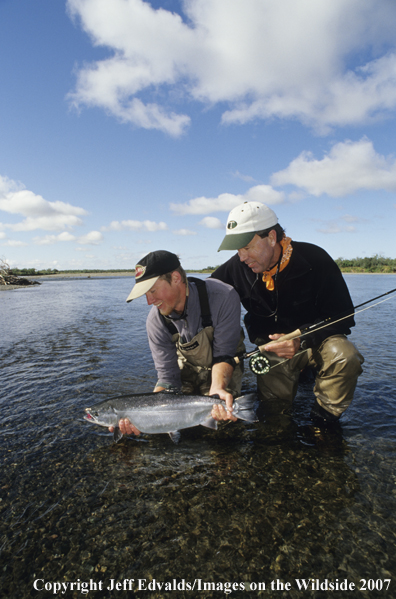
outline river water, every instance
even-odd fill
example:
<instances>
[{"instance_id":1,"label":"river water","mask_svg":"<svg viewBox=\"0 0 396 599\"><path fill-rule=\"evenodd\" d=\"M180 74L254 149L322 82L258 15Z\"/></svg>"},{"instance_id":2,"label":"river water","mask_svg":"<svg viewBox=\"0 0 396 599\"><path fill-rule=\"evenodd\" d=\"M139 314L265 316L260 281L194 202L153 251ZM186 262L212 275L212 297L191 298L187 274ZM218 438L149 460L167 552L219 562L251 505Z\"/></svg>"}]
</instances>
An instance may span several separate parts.
<instances>
[{"instance_id":1,"label":"river water","mask_svg":"<svg viewBox=\"0 0 396 599\"><path fill-rule=\"evenodd\" d=\"M182 433L182 442L175 446L167 435L123 439L115 445L106 429L89 425L83 418L84 408L110 396L151 391L156 379L144 329L148 309L144 298L125 304L134 279L124 277L42 281L43 285L0 293L0 403L1 475L0 585L5 598L64 596L69 597L207 598L223 596L317 598L329 593L335 597L396 597L396 491L395 446L396 371L394 365L394 318L396 297L359 314L351 338L365 357L364 373L360 378L353 403L341 420L341 429L332 433L312 429L308 416L313 399L312 384L302 383L291 415L269 421L223 424L217 432L198 427ZM345 275L355 305L396 287L396 275ZM254 376L248 371L244 377L243 392L255 390Z\"/></svg>"}]
</instances>

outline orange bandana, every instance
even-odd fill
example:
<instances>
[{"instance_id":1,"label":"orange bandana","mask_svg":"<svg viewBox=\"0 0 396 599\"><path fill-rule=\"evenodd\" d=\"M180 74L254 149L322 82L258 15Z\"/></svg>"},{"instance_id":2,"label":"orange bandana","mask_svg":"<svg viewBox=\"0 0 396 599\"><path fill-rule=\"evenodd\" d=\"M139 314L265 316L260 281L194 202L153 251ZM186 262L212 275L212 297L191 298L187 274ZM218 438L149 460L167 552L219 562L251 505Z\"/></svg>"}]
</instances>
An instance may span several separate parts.
<instances>
[{"instance_id":1,"label":"orange bandana","mask_svg":"<svg viewBox=\"0 0 396 599\"><path fill-rule=\"evenodd\" d=\"M266 288L270 291L273 291L275 287L273 277L278 271L278 265L279 267L279 273L288 265L293 249L291 245L291 238L284 236L280 243L282 247L282 257L280 263L275 265L272 269L263 273L262 278L263 282L266 284Z\"/></svg>"}]
</instances>

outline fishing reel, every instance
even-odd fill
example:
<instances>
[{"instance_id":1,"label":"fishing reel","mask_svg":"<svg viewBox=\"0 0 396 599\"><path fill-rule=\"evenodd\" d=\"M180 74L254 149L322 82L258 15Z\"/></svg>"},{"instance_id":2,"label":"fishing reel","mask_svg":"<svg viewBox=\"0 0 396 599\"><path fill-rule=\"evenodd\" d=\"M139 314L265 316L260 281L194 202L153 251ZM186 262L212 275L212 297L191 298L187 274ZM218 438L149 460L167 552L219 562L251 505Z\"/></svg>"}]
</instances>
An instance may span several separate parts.
<instances>
[{"instance_id":1,"label":"fishing reel","mask_svg":"<svg viewBox=\"0 0 396 599\"><path fill-rule=\"evenodd\" d=\"M252 372L258 375L265 374L269 372L270 368L270 363L268 359L263 355L259 353L251 357L249 361L249 366Z\"/></svg>"}]
</instances>

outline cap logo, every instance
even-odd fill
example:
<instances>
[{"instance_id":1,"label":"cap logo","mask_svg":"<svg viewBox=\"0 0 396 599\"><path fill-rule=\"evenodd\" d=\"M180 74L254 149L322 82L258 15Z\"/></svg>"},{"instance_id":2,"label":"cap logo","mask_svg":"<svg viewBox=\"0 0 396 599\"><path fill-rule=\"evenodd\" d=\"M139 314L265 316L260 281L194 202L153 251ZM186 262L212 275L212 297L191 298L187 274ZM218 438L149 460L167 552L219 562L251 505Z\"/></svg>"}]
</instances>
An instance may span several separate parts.
<instances>
[{"instance_id":1,"label":"cap logo","mask_svg":"<svg viewBox=\"0 0 396 599\"><path fill-rule=\"evenodd\" d=\"M146 266L138 265L136 265L135 270L135 279L139 279L140 278L145 274L146 270Z\"/></svg>"},{"instance_id":2,"label":"cap logo","mask_svg":"<svg viewBox=\"0 0 396 599\"><path fill-rule=\"evenodd\" d=\"M235 229L233 228L237 227L237 222L233 220L231 221L229 221L227 225L227 229Z\"/></svg>"}]
</instances>

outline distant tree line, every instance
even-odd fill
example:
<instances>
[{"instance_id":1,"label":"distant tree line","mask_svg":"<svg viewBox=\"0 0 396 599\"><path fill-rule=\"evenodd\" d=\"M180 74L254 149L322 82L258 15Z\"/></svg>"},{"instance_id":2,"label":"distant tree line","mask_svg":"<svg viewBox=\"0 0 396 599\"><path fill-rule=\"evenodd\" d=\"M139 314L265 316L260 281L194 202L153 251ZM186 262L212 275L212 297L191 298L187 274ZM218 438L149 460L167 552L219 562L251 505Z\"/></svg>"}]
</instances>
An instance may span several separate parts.
<instances>
[{"instance_id":1,"label":"distant tree line","mask_svg":"<svg viewBox=\"0 0 396 599\"><path fill-rule=\"evenodd\" d=\"M33 268L24 268L20 269L16 267L12 268L12 273L17 276L34 276L45 275L56 274L60 272L56 269L37 270Z\"/></svg>"},{"instance_id":2,"label":"distant tree line","mask_svg":"<svg viewBox=\"0 0 396 599\"><path fill-rule=\"evenodd\" d=\"M376 254L371 257L349 259L339 258L335 260L342 272L349 273L357 273L361 272L372 273L396 273L396 259L388 258ZM35 276L59 274L80 274L101 273L134 272L134 269L109 269L111 270L95 269L65 270L47 269L37 270L33 268L11 268L9 272L16 276ZM206 268L194 270L188 270L188 272L207 273L213 272L219 266L207 266Z\"/></svg>"},{"instance_id":3,"label":"distant tree line","mask_svg":"<svg viewBox=\"0 0 396 599\"><path fill-rule=\"evenodd\" d=\"M372 273L396 273L396 259L388 258L376 254L371 257L358 258L350 259L338 258L336 262L341 270L346 273L357 273L361 272Z\"/></svg>"},{"instance_id":4,"label":"distant tree line","mask_svg":"<svg viewBox=\"0 0 396 599\"><path fill-rule=\"evenodd\" d=\"M89 269L71 270L67 270L47 269L37 270L34 268L22 268L22 269L13 267L11 272L17 276L37 276L59 274L82 274L80 273L88 274L92 273L121 272L133 272L133 269L112 269L108 270L98 269Z\"/></svg>"}]
</instances>

